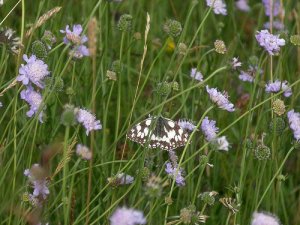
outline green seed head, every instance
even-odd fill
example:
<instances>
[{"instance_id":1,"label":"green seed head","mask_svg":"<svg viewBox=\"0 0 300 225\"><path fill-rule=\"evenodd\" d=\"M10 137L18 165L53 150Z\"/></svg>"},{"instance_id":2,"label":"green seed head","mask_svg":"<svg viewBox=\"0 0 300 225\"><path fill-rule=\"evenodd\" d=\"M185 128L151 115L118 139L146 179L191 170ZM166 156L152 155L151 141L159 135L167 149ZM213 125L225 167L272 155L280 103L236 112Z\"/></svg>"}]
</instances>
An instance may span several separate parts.
<instances>
[{"instance_id":1,"label":"green seed head","mask_svg":"<svg viewBox=\"0 0 300 225\"><path fill-rule=\"evenodd\" d=\"M46 46L45 45L42 41L41 41L38 40L33 42L31 47L33 55L35 55L37 58L42 59L46 58L48 53L47 50Z\"/></svg>"},{"instance_id":2,"label":"green seed head","mask_svg":"<svg viewBox=\"0 0 300 225\"><path fill-rule=\"evenodd\" d=\"M259 144L255 150L254 149L254 154L257 159L260 160L266 160L270 158L271 152L270 148L262 144L260 144L260 146Z\"/></svg>"},{"instance_id":3,"label":"green seed head","mask_svg":"<svg viewBox=\"0 0 300 225\"><path fill-rule=\"evenodd\" d=\"M286 124L283 118L279 117L275 117L270 123L269 125L269 129L271 133L275 132L276 135L281 135L286 127Z\"/></svg>"},{"instance_id":4,"label":"green seed head","mask_svg":"<svg viewBox=\"0 0 300 225\"><path fill-rule=\"evenodd\" d=\"M133 19L131 15L127 14L123 14L120 18L117 25L118 29L123 32L129 32L131 30L132 24L132 19Z\"/></svg>"},{"instance_id":5,"label":"green seed head","mask_svg":"<svg viewBox=\"0 0 300 225\"><path fill-rule=\"evenodd\" d=\"M179 36L180 35L182 31L182 27L180 22L176 21L177 20L168 19L165 24L164 23L163 29L169 36L174 37L174 38Z\"/></svg>"}]
</instances>

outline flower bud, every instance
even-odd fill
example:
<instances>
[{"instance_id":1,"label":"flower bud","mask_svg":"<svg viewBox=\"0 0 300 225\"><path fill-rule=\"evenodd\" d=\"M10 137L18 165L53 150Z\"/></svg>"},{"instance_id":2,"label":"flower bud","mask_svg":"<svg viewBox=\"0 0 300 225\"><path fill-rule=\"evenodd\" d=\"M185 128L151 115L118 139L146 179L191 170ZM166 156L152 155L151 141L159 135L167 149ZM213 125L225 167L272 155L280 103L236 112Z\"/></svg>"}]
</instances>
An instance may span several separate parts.
<instances>
[{"instance_id":1,"label":"flower bud","mask_svg":"<svg viewBox=\"0 0 300 225\"><path fill-rule=\"evenodd\" d=\"M117 26L119 30L123 32L127 32L131 30L132 24L132 19L133 19L131 15L127 14L123 14L120 18L118 23Z\"/></svg>"},{"instance_id":2,"label":"flower bud","mask_svg":"<svg viewBox=\"0 0 300 225\"><path fill-rule=\"evenodd\" d=\"M77 122L76 118L75 109L73 105L70 105L68 104L64 106L64 110L61 116L61 123L65 126L71 126L76 124Z\"/></svg>"}]
</instances>

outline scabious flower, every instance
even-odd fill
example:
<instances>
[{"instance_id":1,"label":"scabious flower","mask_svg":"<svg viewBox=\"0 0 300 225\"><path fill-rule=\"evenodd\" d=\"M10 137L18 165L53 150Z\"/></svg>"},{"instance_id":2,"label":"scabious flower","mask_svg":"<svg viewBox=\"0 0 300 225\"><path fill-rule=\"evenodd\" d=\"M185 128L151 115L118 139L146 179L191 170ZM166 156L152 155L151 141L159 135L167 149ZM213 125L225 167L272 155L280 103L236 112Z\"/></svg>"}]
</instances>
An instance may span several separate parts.
<instances>
[{"instance_id":1,"label":"scabious flower","mask_svg":"<svg viewBox=\"0 0 300 225\"><path fill-rule=\"evenodd\" d=\"M280 225L280 223L279 219L275 216L269 213L259 212L254 212L252 218L251 225Z\"/></svg>"},{"instance_id":2,"label":"scabious flower","mask_svg":"<svg viewBox=\"0 0 300 225\"><path fill-rule=\"evenodd\" d=\"M65 30L62 30L59 32L64 33L65 33L65 36L63 40L65 44L71 44L71 48L70 55L71 53L73 57L77 58L81 58L84 56L89 56L89 52L88 48L84 45L88 40L87 36L86 35L82 35L83 28L82 27L80 24L75 24L77 25L73 25L73 30L71 30L69 25L66 26Z\"/></svg>"},{"instance_id":3,"label":"scabious flower","mask_svg":"<svg viewBox=\"0 0 300 225\"><path fill-rule=\"evenodd\" d=\"M116 187L122 185L132 184L134 181L134 177L131 176L127 174L123 173L118 173L118 174L112 177L107 178L108 181L111 186Z\"/></svg>"},{"instance_id":4,"label":"scabious flower","mask_svg":"<svg viewBox=\"0 0 300 225\"><path fill-rule=\"evenodd\" d=\"M169 161L166 165L166 167L165 171L171 178L175 179L177 185L180 186L184 186L185 184L185 180L183 176L182 177L183 170L182 168L174 167L173 166Z\"/></svg>"},{"instance_id":5,"label":"scabious flower","mask_svg":"<svg viewBox=\"0 0 300 225\"><path fill-rule=\"evenodd\" d=\"M205 117L202 122L201 125L201 129L205 136L205 138L207 141L211 141L212 140L216 137L219 130L218 126L217 128L216 125L216 121L212 120L209 120L208 117Z\"/></svg>"},{"instance_id":6,"label":"scabious flower","mask_svg":"<svg viewBox=\"0 0 300 225\"><path fill-rule=\"evenodd\" d=\"M42 104L42 98L41 94L33 90L34 89L30 86L28 86L27 89L21 91L20 95L21 99L25 100L30 106L30 108L28 112L25 114L29 117L31 117L39 111ZM39 118L40 122L44 122L42 121L42 117L43 113L41 111L39 114Z\"/></svg>"},{"instance_id":7,"label":"scabious flower","mask_svg":"<svg viewBox=\"0 0 300 225\"><path fill-rule=\"evenodd\" d=\"M32 186L33 190L32 197L46 199L50 192L48 188L48 182L45 176L44 175L44 171L42 167L38 164L34 164L31 168L32 169L26 169L24 172L24 174L27 178L28 176L29 181Z\"/></svg>"},{"instance_id":8,"label":"scabious flower","mask_svg":"<svg viewBox=\"0 0 300 225\"><path fill-rule=\"evenodd\" d=\"M182 129L192 132L196 127L191 121L183 119L179 119L181 120L177 121L178 124Z\"/></svg>"},{"instance_id":9,"label":"scabious flower","mask_svg":"<svg viewBox=\"0 0 300 225\"><path fill-rule=\"evenodd\" d=\"M269 0L262 0L265 10L266 17L267 16L271 16L271 9L273 12L273 17L275 17L279 15L280 11L280 0L273 0L275 1ZM273 6L272 4L273 1Z\"/></svg>"},{"instance_id":10,"label":"scabious flower","mask_svg":"<svg viewBox=\"0 0 300 225\"><path fill-rule=\"evenodd\" d=\"M216 104L220 107L219 108L226 110L230 112L236 111L235 110L234 106L228 99L228 94L225 92L222 93L217 90L217 88L209 88L209 86L206 86L206 89L209 95L211 100Z\"/></svg>"},{"instance_id":11,"label":"scabious flower","mask_svg":"<svg viewBox=\"0 0 300 225\"><path fill-rule=\"evenodd\" d=\"M110 221L111 225L131 225L146 224L146 219L141 211L136 210L124 207L123 207L115 210L115 211L110 218Z\"/></svg>"},{"instance_id":12,"label":"scabious flower","mask_svg":"<svg viewBox=\"0 0 300 225\"><path fill-rule=\"evenodd\" d=\"M260 30L262 31L257 31L257 33L255 36L260 46L264 48L270 55L276 55L279 53L280 49L280 47L285 45L285 40L280 38L279 39L279 35L276 35L270 34L268 30Z\"/></svg>"},{"instance_id":13,"label":"scabious flower","mask_svg":"<svg viewBox=\"0 0 300 225\"><path fill-rule=\"evenodd\" d=\"M240 80L247 82L253 83L254 80L256 75L257 74L261 75L263 72L263 70L258 70L258 67L256 66L252 66L250 65L247 71L241 71L239 77Z\"/></svg>"},{"instance_id":14,"label":"scabious flower","mask_svg":"<svg viewBox=\"0 0 300 225\"><path fill-rule=\"evenodd\" d=\"M218 148L218 150L222 150L227 151L229 150L229 146L230 146L228 141L227 140L226 136L221 136L223 137L220 137L216 139L216 143Z\"/></svg>"},{"instance_id":15,"label":"scabious flower","mask_svg":"<svg viewBox=\"0 0 300 225\"><path fill-rule=\"evenodd\" d=\"M100 120L96 120L96 118L93 114L88 111L84 109L77 109L76 118L77 116L77 121L83 125L85 127L86 131L86 135L88 135L90 131L95 130L103 129L102 128L102 124L101 126Z\"/></svg>"},{"instance_id":16,"label":"scabious flower","mask_svg":"<svg viewBox=\"0 0 300 225\"><path fill-rule=\"evenodd\" d=\"M292 91L288 84L288 83L285 79L285 81L276 80L273 82L269 82L269 83L265 85L265 91L269 93L276 93L282 90L284 91L284 94L282 94L286 97L290 97L292 95Z\"/></svg>"},{"instance_id":17,"label":"scabious flower","mask_svg":"<svg viewBox=\"0 0 300 225\"><path fill-rule=\"evenodd\" d=\"M201 83L203 80L203 76L201 72L199 70L198 72L196 68L192 68L191 71L190 76L196 80L200 81Z\"/></svg>"},{"instance_id":18,"label":"scabious flower","mask_svg":"<svg viewBox=\"0 0 300 225\"><path fill-rule=\"evenodd\" d=\"M246 12L250 11L250 6L248 4L248 0L239 0L235 2L237 8L242 11Z\"/></svg>"},{"instance_id":19,"label":"scabious flower","mask_svg":"<svg viewBox=\"0 0 300 225\"><path fill-rule=\"evenodd\" d=\"M92 158L92 154L88 147L81 144L77 144L76 149L76 154L82 158L82 159L86 160L90 160Z\"/></svg>"},{"instance_id":20,"label":"scabious flower","mask_svg":"<svg viewBox=\"0 0 300 225\"><path fill-rule=\"evenodd\" d=\"M206 0L207 6L212 7L215 14L218 14L227 15L227 11L226 4L222 1L224 0Z\"/></svg>"},{"instance_id":21,"label":"scabious flower","mask_svg":"<svg viewBox=\"0 0 300 225\"><path fill-rule=\"evenodd\" d=\"M274 26L272 27L279 31L283 30L284 29L284 25L281 21L277 20L276 20L274 21L273 21L272 25ZM264 28L269 30L270 28L271 30L271 26L270 22L266 22L264 25Z\"/></svg>"},{"instance_id":22,"label":"scabious flower","mask_svg":"<svg viewBox=\"0 0 300 225\"><path fill-rule=\"evenodd\" d=\"M43 62L43 61L39 59L34 55L33 55L29 57L25 54L24 53L23 58L27 64L25 65L22 64L19 70L19 74L17 78L17 80L22 82L25 86L30 84L30 82L36 85L40 88L44 88L44 86L43 82L44 78L50 75L50 73L48 70L48 65Z\"/></svg>"},{"instance_id":23,"label":"scabious flower","mask_svg":"<svg viewBox=\"0 0 300 225\"><path fill-rule=\"evenodd\" d=\"M234 57L232 60L231 65L232 69L236 70L237 68L242 66L242 64L237 57Z\"/></svg>"},{"instance_id":24,"label":"scabious flower","mask_svg":"<svg viewBox=\"0 0 300 225\"><path fill-rule=\"evenodd\" d=\"M293 109L291 110L287 113L287 115L290 127L293 131L294 135L294 137L298 142L300 138L300 113L296 112Z\"/></svg>"},{"instance_id":25,"label":"scabious flower","mask_svg":"<svg viewBox=\"0 0 300 225\"><path fill-rule=\"evenodd\" d=\"M22 47L21 41L20 38L15 35L16 31L13 30L9 28L5 28L1 27L0 30L0 44L4 44L4 45L8 46L9 50L13 53L15 54L19 54L20 50ZM1 2L0 4L1 6Z\"/></svg>"}]
</instances>

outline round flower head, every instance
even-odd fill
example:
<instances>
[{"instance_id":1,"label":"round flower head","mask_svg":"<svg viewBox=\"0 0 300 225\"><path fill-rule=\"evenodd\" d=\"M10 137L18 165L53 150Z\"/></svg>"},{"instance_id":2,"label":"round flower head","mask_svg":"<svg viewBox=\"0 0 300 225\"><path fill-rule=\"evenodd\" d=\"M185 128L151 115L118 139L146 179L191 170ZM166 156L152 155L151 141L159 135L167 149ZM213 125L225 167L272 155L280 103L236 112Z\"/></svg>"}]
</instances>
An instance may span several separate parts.
<instances>
[{"instance_id":1,"label":"round flower head","mask_svg":"<svg viewBox=\"0 0 300 225\"><path fill-rule=\"evenodd\" d=\"M19 74L17 78L17 80L22 82L24 85L28 85L31 82L41 88L44 88L43 81L46 76L50 75L50 73L48 70L48 65L43 62L43 61L39 59L34 55L33 54L30 58L25 54L24 53L23 58L27 64L25 65L22 64L19 70Z\"/></svg>"},{"instance_id":2,"label":"round flower head","mask_svg":"<svg viewBox=\"0 0 300 225\"><path fill-rule=\"evenodd\" d=\"M250 6L248 4L248 0L238 0L237 2L236 0L236 4L235 2L237 8L242 11L246 12L250 11Z\"/></svg>"},{"instance_id":3,"label":"round flower head","mask_svg":"<svg viewBox=\"0 0 300 225\"><path fill-rule=\"evenodd\" d=\"M222 1L224 0L206 0L207 6L212 7L215 14L218 14L227 15L227 13L226 4Z\"/></svg>"},{"instance_id":4,"label":"round flower head","mask_svg":"<svg viewBox=\"0 0 300 225\"><path fill-rule=\"evenodd\" d=\"M280 11L280 0L262 0L265 10L266 17L267 16L271 16L271 9L273 8L272 16L275 17L279 15Z\"/></svg>"},{"instance_id":5,"label":"round flower head","mask_svg":"<svg viewBox=\"0 0 300 225\"><path fill-rule=\"evenodd\" d=\"M255 36L260 46L264 48L270 55L276 55L279 53L280 49L280 47L285 45L285 40L279 38L279 35L276 35L270 34L268 30L261 30L260 32L259 30Z\"/></svg>"},{"instance_id":6,"label":"round flower head","mask_svg":"<svg viewBox=\"0 0 300 225\"><path fill-rule=\"evenodd\" d=\"M216 141L218 148L218 150L221 150L228 151L230 146L228 141L227 140L226 136L223 136L218 138L217 137Z\"/></svg>"},{"instance_id":7,"label":"round flower head","mask_svg":"<svg viewBox=\"0 0 300 225\"><path fill-rule=\"evenodd\" d=\"M77 25L73 25L73 31L71 30L69 25L66 26L65 30L62 30L59 32L64 33L65 33L65 35L64 40L63 38L65 44L69 44L70 43L76 45L80 45L88 41L88 40L87 36L81 34L83 30L82 26L79 24L75 24Z\"/></svg>"},{"instance_id":8,"label":"round flower head","mask_svg":"<svg viewBox=\"0 0 300 225\"><path fill-rule=\"evenodd\" d=\"M196 127L193 123L189 121L184 119L180 119L177 123L182 129L192 132Z\"/></svg>"},{"instance_id":9,"label":"round flower head","mask_svg":"<svg viewBox=\"0 0 300 225\"><path fill-rule=\"evenodd\" d=\"M235 58L232 58L231 66L233 70L236 70L237 68L242 66L242 64L237 57L233 57Z\"/></svg>"},{"instance_id":10,"label":"round flower head","mask_svg":"<svg viewBox=\"0 0 300 225\"><path fill-rule=\"evenodd\" d=\"M90 131L95 130L97 130L102 129L102 125L100 124L100 120L96 120L96 118L93 114L86 110L82 109L78 109L77 114L77 121L83 125L85 127L86 131L86 135L88 135Z\"/></svg>"},{"instance_id":11,"label":"round flower head","mask_svg":"<svg viewBox=\"0 0 300 225\"><path fill-rule=\"evenodd\" d=\"M81 144L77 144L76 149L76 154L82 158L82 159L86 160L90 160L92 158L92 154L88 147Z\"/></svg>"},{"instance_id":12,"label":"round flower head","mask_svg":"<svg viewBox=\"0 0 300 225\"><path fill-rule=\"evenodd\" d=\"M26 90L22 90L20 94L21 99L25 100L30 106L30 110L25 114L29 117L31 117L38 112L42 103L42 98L41 94L33 90L34 89L30 86L28 86ZM44 122L42 120L42 112L40 112L39 117L40 122Z\"/></svg>"},{"instance_id":13,"label":"round flower head","mask_svg":"<svg viewBox=\"0 0 300 225\"><path fill-rule=\"evenodd\" d=\"M136 210L124 207L116 209L110 218L110 225L135 225L146 224L146 219L141 211Z\"/></svg>"},{"instance_id":14,"label":"round flower head","mask_svg":"<svg viewBox=\"0 0 300 225\"><path fill-rule=\"evenodd\" d=\"M196 68L192 68L191 71L190 76L196 80L201 81L199 82L203 81L203 76L201 72L199 70L198 72Z\"/></svg>"},{"instance_id":15,"label":"round flower head","mask_svg":"<svg viewBox=\"0 0 300 225\"><path fill-rule=\"evenodd\" d=\"M258 73L260 76L263 72L263 70L258 70L258 67L256 66L249 66L249 69L246 71L241 71L239 77L240 80L247 82L253 83L253 82L255 79L256 74Z\"/></svg>"},{"instance_id":16,"label":"round flower head","mask_svg":"<svg viewBox=\"0 0 300 225\"><path fill-rule=\"evenodd\" d=\"M282 90L284 91L283 95L286 97L290 97L292 95L292 91L290 87L288 86L288 82L286 81L275 80L274 82L269 82L269 83L265 85L265 91L268 93L276 93Z\"/></svg>"},{"instance_id":17,"label":"round flower head","mask_svg":"<svg viewBox=\"0 0 300 225\"><path fill-rule=\"evenodd\" d=\"M294 135L294 137L298 142L300 139L300 113L293 111L295 110L290 110L287 114L288 119L290 127L293 131Z\"/></svg>"},{"instance_id":18,"label":"round flower head","mask_svg":"<svg viewBox=\"0 0 300 225\"><path fill-rule=\"evenodd\" d=\"M212 120L209 120L208 117L205 117L202 122L201 125L201 129L205 136L205 139L208 141L210 141L214 139L217 135L219 129L220 128L216 127L216 121Z\"/></svg>"},{"instance_id":19,"label":"round flower head","mask_svg":"<svg viewBox=\"0 0 300 225\"><path fill-rule=\"evenodd\" d=\"M219 108L226 110L230 112L236 111L235 110L234 105L228 100L228 96L226 92L221 93L215 88L209 88L209 86L206 86L206 89L209 95L211 100L216 104L220 107Z\"/></svg>"},{"instance_id":20,"label":"round flower head","mask_svg":"<svg viewBox=\"0 0 300 225\"><path fill-rule=\"evenodd\" d=\"M280 225L278 218L271 214L262 212L254 212L252 218L251 225Z\"/></svg>"},{"instance_id":21,"label":"round flower head","mask_svg":"<svg viewBox=\"0 0 300 225\"><path fill-rule=\"evenodd\" d=\"M184 186L185 184L185 180L183 176L182 177L183 169L181 168L173 167L173 166L169 161L166 165L166 169L165 170L168 175L172 178L175 179L177 185L180 186Z\"/></svg>"}]
</instances>

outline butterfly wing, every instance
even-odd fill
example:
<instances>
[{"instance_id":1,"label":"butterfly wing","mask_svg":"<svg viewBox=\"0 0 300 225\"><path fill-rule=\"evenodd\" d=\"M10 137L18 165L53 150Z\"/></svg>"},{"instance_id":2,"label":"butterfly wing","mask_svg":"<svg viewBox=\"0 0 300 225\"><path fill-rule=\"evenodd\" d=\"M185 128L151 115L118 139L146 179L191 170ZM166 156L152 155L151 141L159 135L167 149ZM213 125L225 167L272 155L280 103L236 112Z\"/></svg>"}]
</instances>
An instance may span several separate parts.
<instances>
[{"instance_id":1,"label":"butterfly wing","mask_svg":"<svg viewBox=\"0 0 300 225\"><path fill-rule=\"evenodd\" d=\"M147 141L150 133L150 129L152 121L152 118L149 118L133 126L127 134L127 137L131 140L140 144L144 145Z\"/></svg>"}]
</instances>

